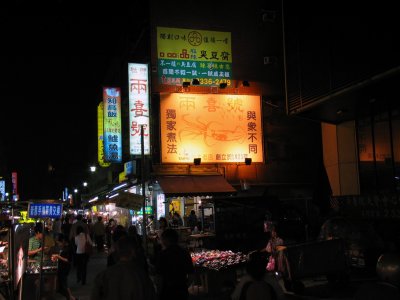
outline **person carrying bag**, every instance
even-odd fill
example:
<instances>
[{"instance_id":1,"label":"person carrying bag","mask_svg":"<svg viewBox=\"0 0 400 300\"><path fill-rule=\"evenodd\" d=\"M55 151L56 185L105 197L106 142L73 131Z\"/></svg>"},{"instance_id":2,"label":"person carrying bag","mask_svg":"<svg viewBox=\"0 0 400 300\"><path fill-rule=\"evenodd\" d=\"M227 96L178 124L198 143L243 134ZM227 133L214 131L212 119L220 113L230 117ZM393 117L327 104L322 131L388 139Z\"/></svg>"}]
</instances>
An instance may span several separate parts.
<instances>
[{"instance_id":1,"label":"person carrying bag","mask_svg":"<svg viewBox=\"0 0 400 300\"><path fill-rule=\"evenodd\" d=\"M85 234L86 241L85 242L85 253L89 256L93 254L93 248L92 244L90 240L90 237L88 237L88 234Z\"/></svg>"}]
</instances>

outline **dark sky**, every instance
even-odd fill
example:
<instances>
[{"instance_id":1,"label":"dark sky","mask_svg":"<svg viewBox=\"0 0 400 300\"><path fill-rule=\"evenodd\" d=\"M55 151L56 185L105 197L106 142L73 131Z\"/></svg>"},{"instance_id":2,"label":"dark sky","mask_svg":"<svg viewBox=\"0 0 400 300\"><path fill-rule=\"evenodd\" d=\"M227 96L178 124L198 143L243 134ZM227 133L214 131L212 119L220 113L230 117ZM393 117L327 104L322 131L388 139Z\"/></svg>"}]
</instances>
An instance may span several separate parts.
<instances>
[{"instance_id":1,"label":"dark sky","mask_svg":"<svg viewBox=\"0 0 400 300\"><path fill-rule=\"evenodd\" d=\"M12 170L18 171L19 181L19 195L25 200L36 198L60 197L62 188L81 183L89 165L97 161L97 105L101 101L102 86L119 83L106 81L110 62L127 52L124 46L129 35L130 19L127 13L123 12L124 7L120 7L110 16L113 6L104 9L103 13L90 15L66 6L62 1L58 1L49 14L28 15L26 10L20 14L10 11L1 18L2 53L0 57L1 66L0 79L0 129L0 170L6 170L8 174L0 174L7 177ZM49 166L54 169L49 173Z\"/></svg>"}]
</instances>

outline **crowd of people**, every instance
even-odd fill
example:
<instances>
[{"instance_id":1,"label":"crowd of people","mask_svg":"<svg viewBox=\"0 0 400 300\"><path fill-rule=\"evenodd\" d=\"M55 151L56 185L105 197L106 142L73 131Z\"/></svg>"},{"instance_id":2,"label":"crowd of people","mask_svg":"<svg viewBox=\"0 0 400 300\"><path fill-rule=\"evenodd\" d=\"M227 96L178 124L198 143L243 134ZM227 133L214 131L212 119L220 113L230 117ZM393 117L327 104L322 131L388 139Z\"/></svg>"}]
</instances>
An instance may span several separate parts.
<instances>
[{"instance_id":1,"label":"crowd of people","mask_svg":"<svg viewBox=\"0 0 400 300\"><path fill-rule=\"evenodd\" d=\"M39 223L34 229L35 233L29 240L29 253L30 259L39 261L42 247L46 255L50 255L52 261L58 261L58 292L67 299L76 299L69 288L68 281L70 270L75 269L77 284L85 285L87 281L87 270L89 258L86 248L86 244L93 245L98 253L103 252L107 257L107 264L105 269L95 276L91 291L91 299L189 299L188 287L195 281L194 268L190 254L187 249L180 245L178 232L175 228L180 222L178 217L168 219L161 217L157 223L157 229L148 236L148 242L152 244L153 251L145 251L142 236L138 234L136 226L132 225L127 228L119 224L111 218L106 224L100 215L93 224L84 219L81 214L75 217L66 216L59 222L53 222L53 228L42 228ZM250 254L246 269L246 274L232 291L231 300L248 299L284 299L284 292L273 275L278 269L278 262L272 269L268 269L268 261L263 253L278 261L278 247L284 243L278 235L276 228L272 228L271 235L266 247ZM195 215L188 218L188 225L194 230L198 223Z\"/></svg>"},{"instance_id":2,"label":"crowd of people","mask_svg":"<svg viewBox=\"0 0 400 300\"><path fill-rule=\"evenodd\" d=\"M143 244L142 237L134 224L127 228L119 224L115 220L111 219L105 224L101 216L97 217L97 221L93 224L80 215L74 216L68 215L59 220L55 220L44 227L42 223L37 223L33 229L33 234L29 240L29 261L38 264L45 260L50 260L58 263L57 276L57 291L67 299L73 300L77 299L72 293L68 283L68 279L72 280L70 270L75 269L75 279L77 284L85 285L87 281L87 268L90 257L86 248L87 243L94 246L97 252L103 252L107 257L107 268L95 277L91 295L91 299L165 299L166 295L174 295L175 299L188 299L188 277L194 270L189 252L178 245L178 234L164 217L160 219L158 228L155 232L155 238L153 242L157 251L148 258ZM42 257L42 249L45 257Z\"/></svg>"}]
</instances>

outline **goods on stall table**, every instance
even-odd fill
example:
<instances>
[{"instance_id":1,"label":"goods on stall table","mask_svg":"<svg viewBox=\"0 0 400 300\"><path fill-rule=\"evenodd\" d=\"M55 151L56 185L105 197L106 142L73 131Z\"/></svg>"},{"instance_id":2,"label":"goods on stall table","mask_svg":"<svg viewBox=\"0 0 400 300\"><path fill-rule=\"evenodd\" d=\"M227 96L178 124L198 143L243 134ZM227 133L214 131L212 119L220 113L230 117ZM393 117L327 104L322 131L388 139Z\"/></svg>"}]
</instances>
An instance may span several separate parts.
<instances>
[{"instance_id":1,"label":"goods on stall table","mask_svg":"<svg viewBox=\"0 0 400 300\"><path fill-rule=\"evenodd\" d=\"M229 250L225 251L215 250L207 250L209 251L204 251L193 253L191 253L192 261L196 267L203 267L209 269L218 271L225 268L243 263L247 261L247 256L240 252L235 253Z\"/></svg>"}]
</instances>

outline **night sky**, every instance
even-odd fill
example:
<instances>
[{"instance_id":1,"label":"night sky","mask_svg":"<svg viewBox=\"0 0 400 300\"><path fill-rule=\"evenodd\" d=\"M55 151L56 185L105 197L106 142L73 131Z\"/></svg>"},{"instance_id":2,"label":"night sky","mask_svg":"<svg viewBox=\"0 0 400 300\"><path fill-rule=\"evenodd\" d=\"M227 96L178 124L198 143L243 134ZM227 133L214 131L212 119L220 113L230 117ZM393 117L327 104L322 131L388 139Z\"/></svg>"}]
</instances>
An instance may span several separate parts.
<instances>
[{"instance_id":1,"label":"night sky","mask_svg":"<svg viewBox=\"0 0 400 300\"><path fill-rule=\"evenodd\" d=\"M1 25L2 45L0 81L0 129L0 170L7 173L0 176L10 177L11 171L18 171L18 191L22 200L61 197L61 192L64 186L72 187L82 183L90 165L97 161L97 106L102 96L102 86L119 83L108 81L109 76L110 63L125 52L124 46L129 35L129 18L121 5L111 18L109 13L114 11L112 6L96 15L74 10L77 6L68 6L62 1L57 1L52 8L52 14L45 15L36 8L37 15L26 15L28 9L22 14L16 14L12 11L2 16Z\"/></svg>"}]
</instances>

